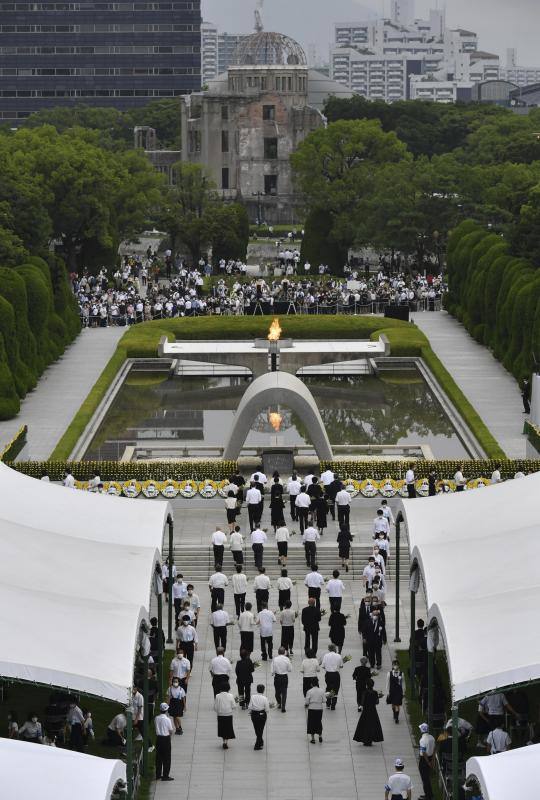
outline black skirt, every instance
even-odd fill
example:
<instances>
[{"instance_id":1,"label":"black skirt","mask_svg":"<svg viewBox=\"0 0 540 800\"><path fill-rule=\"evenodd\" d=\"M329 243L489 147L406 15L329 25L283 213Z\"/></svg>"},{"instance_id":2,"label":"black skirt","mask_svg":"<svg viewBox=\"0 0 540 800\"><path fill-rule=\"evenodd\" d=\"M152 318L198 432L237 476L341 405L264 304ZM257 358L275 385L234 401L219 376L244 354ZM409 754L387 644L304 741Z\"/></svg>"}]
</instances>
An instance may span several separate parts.
<instances>
[{"instance_id":1,"label":"black skirt","mask_svg":"<svg viewBox=\"0 0 540 800\"><path fill-rule=\"evenodd\" d=\"M218 714L217 721L218 729L217 734L219 738L226 740L235 739L235 736L233 726L233 719L232 715L223 716Z\"/></svg>"},{"instance_id":2,"label":"black skirt","mask_svg":"<svg viewBox=\"0 0 540 800\"><path fill-rule=\"evenodd\" d=\"M307 733L311 735L322 735L322 720L323 710L312 709L308 709L307 724Z\"/></svg>"},{"instance_id":3,"label":"black skirt","mask_svg":"<svg viewBox=\"0 0 540 800\"><path fill-rule=\"evenodd\" d=\"M231 523L235 522L237 514L237 509L227 509L227 523Z\"/></svg>"},{"instance_id":4,"label":"black skirt","mask_svg":"<svg viewBox=\"0 0 540 800\"><path fill-rule=\"evenodd\" d=\"M277 541L278 552L279 556L282 556L287 557L288 553L288 542L286 541L279 541L278 543Z\"/></svg>"},{"instance_id":5,"label":"black skirt","mask_svg":"<svg viewBox=\"0 0 540 800\"><path fill-rule=\"evenodd\" d=\"M170 698L169 705L169 715L174 718L175 717L183 717L183 701L179 698Z\"/></svg>"},{"instance_id":6,"label":"black skirt","mask_svg":"<svg viewBox=\"0 0 540 800\"><path fill-rule=\"evenodd\" d=\"M354 741L370 744L373 742L380 742L384 741L382 729L376 707L378 700L377 694L372 690L366 690L364 697L364 704L362 713L360 717L353 737Z\"/></svg>"},{"instance_id":7,"label":"black skirt","mask_svg":"<svg viewBox=\"0 0 540 800\"><path fill-rule=\"evenodd\" d=\"M343 559L349 559L350 555L350 542L339 542L339 557Z\"/></svg>"}]
</instances>

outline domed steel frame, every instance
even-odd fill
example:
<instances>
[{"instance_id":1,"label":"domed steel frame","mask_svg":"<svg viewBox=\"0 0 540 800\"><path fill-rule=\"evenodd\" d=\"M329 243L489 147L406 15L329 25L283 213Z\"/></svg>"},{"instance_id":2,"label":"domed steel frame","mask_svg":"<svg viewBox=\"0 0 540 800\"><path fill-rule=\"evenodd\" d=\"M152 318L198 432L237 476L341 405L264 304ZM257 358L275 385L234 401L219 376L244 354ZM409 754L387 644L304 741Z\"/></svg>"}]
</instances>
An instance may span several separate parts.
<instances>
[{"instance_id":1,"label":"domed steel frame","mask_svg":"<svg viewBox=\"0 0 540 800\"><path fill-rule=\"evenodd\" d=\"M237 66L256 65L307 65L307 60L304 50L295 40L284 34L273 32L261 31L247 37L239 43L233 58L233 64Z\"/></svg>"}]
</instances>

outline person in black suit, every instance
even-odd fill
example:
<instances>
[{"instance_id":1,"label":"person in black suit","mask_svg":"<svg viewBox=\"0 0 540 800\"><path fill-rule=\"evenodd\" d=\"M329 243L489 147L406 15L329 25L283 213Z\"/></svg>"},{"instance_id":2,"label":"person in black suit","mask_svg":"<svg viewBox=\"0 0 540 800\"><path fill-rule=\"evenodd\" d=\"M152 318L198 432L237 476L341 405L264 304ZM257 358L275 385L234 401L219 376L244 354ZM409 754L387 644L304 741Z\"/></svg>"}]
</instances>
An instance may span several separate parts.
<instances>
[{"instance_id":1,"label":"person in black suit","mask_svg":"<svg viewBox=\"0 0 540 800\"><path fill-rule=\"evenodd\" d=\"M326 489L326 493L328 497L328 505L331 516L335 522L335 501L337 493L344 487L340 479L336 475L333 481L327 485Z\"/></svg>"},{"instance_id":2,"label":"person in black suit","mask_svg":"<svg viewBox=\"0 0 540 800\"><path fill-rule=\"evenodd\" d=\"M302 625L305 633L305 650L306 654L312 650L316 652L318 645L319 625L321 618L320 610L316 605L316 600L313 596L308 599L308 605L302 609L301 618Z\"/></svg>"},{"instance_id":3,"label":"person in black suit","mask_svg":"<svg viewBox=\"0 0 540 800\"><path fill-rule=\"evenodd\" d=\"M371 614L370 618L364 623L362 630L362 637L366 644L367 653L371 667L380 670L382 662L382 646L387 640L385 627L380 617L380 613L379 609L374 609Z\"/></svg>"}]
</instances>

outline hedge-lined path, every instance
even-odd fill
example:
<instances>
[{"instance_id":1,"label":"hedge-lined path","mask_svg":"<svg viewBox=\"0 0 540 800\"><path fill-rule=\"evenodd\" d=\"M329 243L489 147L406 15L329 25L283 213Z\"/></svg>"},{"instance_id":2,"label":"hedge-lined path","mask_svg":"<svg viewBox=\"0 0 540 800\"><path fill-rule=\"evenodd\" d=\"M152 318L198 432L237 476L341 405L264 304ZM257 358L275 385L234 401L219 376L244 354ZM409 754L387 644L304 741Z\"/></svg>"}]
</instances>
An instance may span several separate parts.
<instances>
[{"instance_id":1,"label":"hedge-lined path","mask_svg":"<svg viewBox=\"0 0 540 800\"><path fill-rule=\"evenodd\" d=\"M41 377L36 388L22 401L20 414L13 419L0 422L0 446L7 444L22 425L28 425L28 443L19 457L34 460L43 460L48 458L116 349L117 343L126 330L122 326L82 330L72 345L68 347L59 360L48 367Z\"/></svg>"},{"instance_id":2,"label":"hedge-lined path","mask_svg":"<svg viewBox=\"0 0 540 800\"><path fill-rule=\"evenodd\" d=\"M433 350L471 403L509 458L526 458L526 437L522 434L524 417L520 391L517 382L493 356L489 350L476 342L459 322L445 311L414 314L414 322L428 338Z\"/></svg>"}]
</instances>

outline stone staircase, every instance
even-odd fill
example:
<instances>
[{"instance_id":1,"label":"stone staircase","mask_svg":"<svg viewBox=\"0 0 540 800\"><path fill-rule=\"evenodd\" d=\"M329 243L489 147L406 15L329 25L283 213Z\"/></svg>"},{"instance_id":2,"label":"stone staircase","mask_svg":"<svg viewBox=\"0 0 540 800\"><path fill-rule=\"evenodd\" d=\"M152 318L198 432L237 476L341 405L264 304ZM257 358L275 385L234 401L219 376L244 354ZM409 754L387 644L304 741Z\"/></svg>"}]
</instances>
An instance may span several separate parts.
<instances>
[{"instance_id":1,"label":"stone staircase","mask_svg":"<svg viewBox=\"0 0 540 800\"><path fill-rule=\"evenodd\" d=\"M345 580L360 580L365 566L372 551L371 545L365 544L352 545L348 574L341 567L341 561L338 556L337 544L331 540L328 544L324 541L317 544L317 562L320 572L326 578L331 577L332 571L336 568L340 570L341 578ZM214 571L213 551L211 547L176 544L174 550L174 557L177 568L183 575L185 580L195 583L204 583ZM293 541L289 546L289 554L287 566L289 577L294 580L303 580L307 572L303 545ZM274 579L280 576L277 549L274 543L271 539L265 548L263 564L269 577ZM400 569L402 585L407 585L409 577L409 558L406 543L400 547ZM254 563L251 547L247 546L244 549L244 570L249 577L254 577L257 573ZM224 573L229 577L234 573L235 569L231 553L226 545L223 568ZM395 563L394 553L390 560L387 578L391 582ZM163 555L168 555L166 546Z\"/></svg>"}]
</instances>

